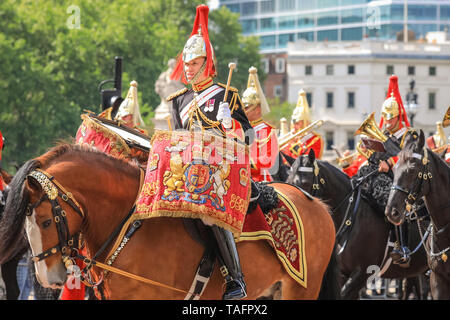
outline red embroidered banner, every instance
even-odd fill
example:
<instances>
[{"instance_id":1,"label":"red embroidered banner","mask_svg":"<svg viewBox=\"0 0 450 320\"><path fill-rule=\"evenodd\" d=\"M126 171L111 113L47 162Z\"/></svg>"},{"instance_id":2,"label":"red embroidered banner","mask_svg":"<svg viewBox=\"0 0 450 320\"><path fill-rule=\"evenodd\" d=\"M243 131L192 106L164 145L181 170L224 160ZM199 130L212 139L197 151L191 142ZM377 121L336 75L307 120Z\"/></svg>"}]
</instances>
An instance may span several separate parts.
<instances>
[{"instance_id":1,"label":"red embroidered banner","mask_svg":"<svg viewBox=\"0 0 450 320\"><path fill-rule=\"evenodd\" d=\"M76 144L87 144L103 152L119 158L136 159L144 167L148 158L148 151L146 150L149 146L149 142L150 138L139 132L134 129L116 125L113 121L103 120L97 117L93 117L88 114L82 114L81 117L84 120L78 129L76 136ZM133 141L134 146L130 147L127 143L126 139ZM103 121L107 122L106 124L101 122Z\"/></svg>"},{"instance_id":2,"label":"red embroidered banner","mask_svg":"<svg viewBox=\"0 0 450 320\"><path fill-rule=\"evenodd\" d=\"M240 235L248 206L250 195L249 155L247 146L232 139L228 139L206 132L172 131L160 131L155 132L152 138L151 147L144 184L137 205L136 214L142 219L161 216L199 218L208 224L215 224L230 231L236 236Z\"/></svg>"}]
</instances>

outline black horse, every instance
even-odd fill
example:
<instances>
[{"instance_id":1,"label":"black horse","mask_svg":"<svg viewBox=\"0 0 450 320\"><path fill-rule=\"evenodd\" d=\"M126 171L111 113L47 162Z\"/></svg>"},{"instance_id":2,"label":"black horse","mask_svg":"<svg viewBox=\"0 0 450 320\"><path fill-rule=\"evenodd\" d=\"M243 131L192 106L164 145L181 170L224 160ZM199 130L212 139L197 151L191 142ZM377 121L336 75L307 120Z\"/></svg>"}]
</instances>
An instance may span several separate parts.
<instances>
[{"instance_id":1,"label":"black horse","mask_svg":"<svg viewBox=\"0 0 450 320\"><path fill-rule=\"evenodd\" d=\"M325 161L315 159L314 151L306 155L300 156L294 163L287 182L299 186L316 197L321 199L330 206L333 219L337 231L336 240L338 247L337 258L341 275L341 295L343 299L358 299L360 290L366 285L366 282L376 269L380 267L385 257L389 233L392 227L385 219L383 211L373 206L360 194L360 190L344 172ZM423 248L419 248L416 252L409 268L402 268L397 265L391 265L388 270L381 275L384 278L399 278L412 277L422 274L427 270L426 255Z\"/></svg>"},{"instance_id":2,"label":"black horse","mask_svg":"<svg viewBox=\"0 0 450 320\"><path fill-rule=\"evenodd\" d=\"M403 150L399 154L399 160L394 169L394 179L385 212L386 216L392 223L399 225L415 216L415 206L418 200L423 197L431 219L430 235L427 240L427 247L428 263L431 270L430 281L431 292L433 299L450 299L450 265L446 263L450 248L450 199L449 195L450 185L450 166L437 154L424 147L425 143L425 138L422 130L409 132L405 138Z\"/></svg>"},{"instance_id":3,"label":"black horse","mask_svg":"<svg viewBox=\"0 0 450 320\"><path fill-rule=\"evenodd\" d=\"M15 300L19 297L20 291L18 284L17 277L17 269L19 261L29 248L28 243L24 237L24 241L17 246L17 251L13 254L11 259L1 264L1 275L5 285L6 293L6 300ZM2 198L0 202L0 219L1 219L8 194L10 190L9 186L7 186L1 194ZM4 182L8 185L9 184L12 179L12 176L2 169L0 169L0 173Z\"/></svg>"}]
</instances>

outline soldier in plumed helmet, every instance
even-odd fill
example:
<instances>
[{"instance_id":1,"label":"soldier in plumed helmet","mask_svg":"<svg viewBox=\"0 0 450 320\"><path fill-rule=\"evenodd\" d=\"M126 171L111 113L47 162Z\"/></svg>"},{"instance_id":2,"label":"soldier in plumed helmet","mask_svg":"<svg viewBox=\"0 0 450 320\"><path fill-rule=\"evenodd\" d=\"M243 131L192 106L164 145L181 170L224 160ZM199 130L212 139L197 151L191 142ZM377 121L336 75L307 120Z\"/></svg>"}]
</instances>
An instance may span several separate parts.
<instances>
[{"instance_id":1,"label":"soldier in plumed helmet","mask_svg":"<svg viewBox=\"0 0 450 320\"><path fill-rule=\"evenodd\" d=\"M311 149L313 150L317 159L321 159L323 151L323 140L320 134L313 131L310 131L305 134L295 138L288 144L284 146L281 146L281 151L285 157L290 158L290 162L292 162L301 155L308 154ZM310 108L307 100L306 93L303 89L300 89L298 93L298 101L292 115L291 126L291 133L294 134L311 124Z\"/></svg>"},{"instance_id":2,"label":"soldier in plumed helmet","mask_svg":"<svg viewBox=\"0 0 450 320\"><path fill-rule=\"evenodd\" d=\"M273 126L267 122L263 120L262 116L270 112L268 104L261 87L259 81L256 68L252 66L249 70L249 75L247 87L242 96L242 101L244 105L244 110L249 120L255 131L255 139L250 148L251 166L251 173L253 181L273 181L270 169L277 165L278 145L276 132Z\"/></svg>"},{"instance_id":3,"label":"soldier in plumed helmet","mask_svg":"<svg viewBox=\"0 0 450 320\"><path fill-rule=\"evenodd\" d=\"M206 130L221 136L240 140L248 144L252 142L254 135L253 130L244 112L237 89L230 87L228 93L226 90L227 86L219 83L215 83L213 79L216 75L216 67L214 51L209 39L208 30L208 18L209 8L205 5L198 5L193 28L191 35L187 41L171 76L171 80L180 80L191 87L182 89L168 97L167 100L172 102L171 116L175 129L185 129L193 131L201 131ZM234 238L231 232L213 224L211 230L217 243L218 253L224 265L220 270L228 270L224 273L226 284L223 299L241 299L247 296L246 287ZM224 102L226 91L228 96Z\"/></svg>"}]
</instances>

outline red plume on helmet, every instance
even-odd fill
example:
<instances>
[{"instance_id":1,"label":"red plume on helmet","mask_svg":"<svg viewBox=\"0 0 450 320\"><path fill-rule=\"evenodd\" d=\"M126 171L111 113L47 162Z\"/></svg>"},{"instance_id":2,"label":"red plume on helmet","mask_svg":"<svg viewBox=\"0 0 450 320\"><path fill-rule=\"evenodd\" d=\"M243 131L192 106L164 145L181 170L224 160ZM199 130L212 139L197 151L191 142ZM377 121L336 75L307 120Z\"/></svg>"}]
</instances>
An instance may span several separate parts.
<instances>
[{"instance_id":1,"label":"red plume on helmet","mask_svg":"<svg viewBox=\"0 0 450 320\"><path fill-rule=\"evenodd\" d=\"M402 128L404 124L404 126L408 127L410 126L407 115L406 111L403 105L401 96L399 91L398 82L398 76L394 75L392 75L389 80L390 80L388 89L387 94L386 100L392 97L392 95L395 99L398 105L399 123L399 128ZM384 119L382 115L379 126L381 128L383 127Z\"/></svg>"},{"instance_id":2,"label":"red plume on helmet","mask_svg":"<svg viewBox=\"0 0 450 320\"><path fill-rule=\"evenodd\" d=\"M206 66L204 72L205 76L214 76L216 72L214 62L213 51L212 46L209 39L208 28L208 21L209 7L203 4L196 7L196 16L191 34L189 38L194 36L198 36L200 30L201 32L201 36L204 41L206 53ZM187 83L184 72L183 56L183 52L177 57L177 63L171 75L171 80L180 80L184 82L182 83Z\"/></svg>"},{"instance_id":3,"label":"red plume on helmet","mask_svg":"<svg viewBox=\"0 0 450 320\"><path fill-rule=\"evenodd\" d=\"M4 143L3 141L3 137L1 131L0 132L0 160L2 159L2 155L3 143Z\"/></svg>"}]
</instances>

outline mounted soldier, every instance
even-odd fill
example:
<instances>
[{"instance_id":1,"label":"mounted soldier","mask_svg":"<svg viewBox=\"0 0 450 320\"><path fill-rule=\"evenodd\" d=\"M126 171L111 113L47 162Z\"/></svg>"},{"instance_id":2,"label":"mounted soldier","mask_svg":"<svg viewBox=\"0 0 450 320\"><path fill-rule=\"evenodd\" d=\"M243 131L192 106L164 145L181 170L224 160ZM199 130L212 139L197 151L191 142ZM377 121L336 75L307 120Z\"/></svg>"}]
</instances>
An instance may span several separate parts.
<instances>
[{"instance_id":1,"label":"mounted soldier","mask_svg":"<svg viewBox=\"0 0 450 320\"><path fill-rule=\"evenodd\" d=\"M208 28L208 18L209 8L205 5L198 5L192 32L184 47L171 76L171 80L180 80L191 87L177 91L166 99L173 102L171 113L174 129L184 129L192 131L208 131L223 137L236 139L250 145L254 136L253 130L244 112L237 89L221 84L216 84L213 79L217 74L214 51L209 39ZM247 296L246 287L241 269L240 262L233 234L229 231L214 224L211 228L218 248L218 252L223 264L221 270L226 282L226 287L222 299L241 299Z\"/></svg>"},{"instance_id":2,"label":"mounted soldier","mask_svg":"<svg viewBox=\"0 0 450 320\"><path fill-rule=\"evenodd\" d=\"M273 181L271 173L271 168L277 169L278 152L279 152L277 137L275 129L271 124L263 120L262 116L270 112L270 109L261 87L255 66L249 69L249 75L247 89L243 92L242 99L244 110L250 123L254 129L256 137L250 148L251 168L251 176L254 181Z\"/></svg>"},{"instance_id":3,"label":"mounted soldier","mask_svg":"<svg viewBox=\"0 0 450 320\"><path fill-rule=\"evenodd\" d=\"M310 110L305 91L301 88L298 93L298 99L296 107L293 112L292 116L291 131L286 135L279 137L280 152L288 159L288 162L293 163L297 157L303 154L308 154L311 149L314 150L315 156L317 159L321 159L323 150L323 140L320 134L316 133L312 129L323 124L322 120L315 121L314 123L311 123Z\"/></svg>"},{"instance_id":4,"label":"mounted soldier","mask_svg":"<svg viewBox=\"0 0 450 320\"><path fill-rule=\"evenodd\" d=\"M381 119L378 127L374 121L374 112L367 118L355 134L361 134L366 135L370 139L362 138L368 145L371 155L368 159L369 165L361 167L356 176L357 179L362 178L370 173L374 170L378 170L378 174L366 180L362 185L363 191L380 209L385 209L392 184L393 174L392 170L398 159L397 154L402 149L404 137L410 129L410 125L402 101L398 86L398 76L392 75L390 79L387 96L382 105L381 112ZM407 245L406 238L406 226L402 226L396 231L399 233L395 242L394 247L390 255L394 263L406 267L409 265L410 258L409 254L410 250ZM377 147L377 143L382 146Z\"/></svg>"}]
</instances>

